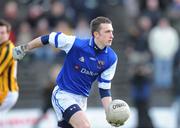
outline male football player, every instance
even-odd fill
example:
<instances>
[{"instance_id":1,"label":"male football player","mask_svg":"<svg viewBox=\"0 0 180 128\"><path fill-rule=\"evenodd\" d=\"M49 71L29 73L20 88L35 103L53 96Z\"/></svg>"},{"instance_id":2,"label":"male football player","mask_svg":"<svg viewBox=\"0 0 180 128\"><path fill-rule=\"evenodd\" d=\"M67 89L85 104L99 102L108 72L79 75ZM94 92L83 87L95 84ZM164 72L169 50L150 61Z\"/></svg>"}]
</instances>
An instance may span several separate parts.
<instances>
[{"instance_id":1,"label":"male football player","mask_svg":"<svg viewBox=\"0 0 180 128\"><path fill-rule=\"evenodd\" d=\"M14 106L17 101L19 92L18 85L16 79L16 67L17 63L13 58L12 53L14 46L14 44L9 40L9 36L11 31L11 26L8 22L4 20L0 20L0 114L3 113L7 112L9 110Z\"/></svg>"},{"instance_id":2,"label":"male football player","mask_svg":"<svg viewBox=\"0 0 180 128\"><path fill-rule=\"evenodd\" d=\"M58 126L62 128L91 128L90 124L84 111L86 110L87 104L87 100L92 85L95 80L99 81L98 82L99 91L101 98L102 104L106 112L109 104L112 100L110 89L111 87L111 81L115 73L117 62L117 55L110 47L114 38L113 34L113 30L112 23L110 19L105 17L97 17L91 21L90 25L92 34L92 38L88 39L80 39L74 36L68 36L61 32L53 32L48 35L43 35L31 41L24 45L18 46L13 50L13 54L14 58L18 60L22 59L27 52L35 48L41 47L48 44L65 51L67 54L65 59L64 64L56 80L57 84L53 90L52 99L52 104L55 111L57 115L58 121ZM121 124L112 124L118 126Z\"/></svg>"}]
</instances>

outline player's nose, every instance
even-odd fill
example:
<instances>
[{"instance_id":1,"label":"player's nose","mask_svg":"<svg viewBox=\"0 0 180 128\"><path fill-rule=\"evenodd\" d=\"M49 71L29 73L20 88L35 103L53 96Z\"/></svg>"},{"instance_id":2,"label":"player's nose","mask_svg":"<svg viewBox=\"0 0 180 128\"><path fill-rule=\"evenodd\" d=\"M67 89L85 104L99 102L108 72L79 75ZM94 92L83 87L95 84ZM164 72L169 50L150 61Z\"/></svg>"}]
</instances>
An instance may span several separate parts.
<instances>
[{"instance_id":1,"label":"player's nose","mask_svg":"<svg viewBox=\"0 0 180 128\"><path fill-rule=\"evenodd\" d=\"M114 37L113 33L111 33L110 38L113 39Z\"/></svg>"}]
</instances>

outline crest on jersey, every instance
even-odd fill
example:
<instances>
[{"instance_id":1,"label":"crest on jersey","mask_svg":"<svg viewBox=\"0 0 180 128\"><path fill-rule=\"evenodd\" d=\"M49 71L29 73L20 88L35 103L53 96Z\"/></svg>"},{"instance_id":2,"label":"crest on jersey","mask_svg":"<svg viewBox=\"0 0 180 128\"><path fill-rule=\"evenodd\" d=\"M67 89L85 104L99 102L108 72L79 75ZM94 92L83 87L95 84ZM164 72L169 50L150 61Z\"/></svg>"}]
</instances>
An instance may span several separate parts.
<instances>
[{"instance_id":1,"label":"crest on jersey","mask_svg":"<svg viewBox=\"0 0 180 128\"><path fill-rule=\"evenodd\" d=\"M97 68L101 69L103 67L105 63L104 61L100 60L98 60L98 63Z\"/></svg>"},{"instance_id":2,"label":"crest on jersey","mask_svg":"<svg viewBox=\"0 0 180 128\"><path fill-rule=\"evenodd\" d=\"M83 56L79 58L80 63L81 62L84 62L85 60Z\"/></svg>"}]
</instances>

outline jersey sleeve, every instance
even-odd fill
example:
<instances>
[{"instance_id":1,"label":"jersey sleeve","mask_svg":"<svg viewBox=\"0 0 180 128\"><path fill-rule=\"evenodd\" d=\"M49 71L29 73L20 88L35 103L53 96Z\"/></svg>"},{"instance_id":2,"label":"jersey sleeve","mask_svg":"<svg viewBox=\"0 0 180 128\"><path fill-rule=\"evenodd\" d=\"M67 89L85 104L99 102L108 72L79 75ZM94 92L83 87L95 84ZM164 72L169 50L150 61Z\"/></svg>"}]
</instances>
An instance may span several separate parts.
<instances>
[{"instance_id":1,"label":"jersey sleeve","mask_svg":"<svg viewBox=\"0 0 180 128\"><path fill-rule=\"evenodd\" d=\"M64 35L66 34L59 32L52 32L51 34L50 32L49 39L49 43L53 46L60 49L65 51L67 54L69 51L72 47L76 38L75 36Z\"/></svg>"},{"instance_id":2,"label":"jersey sleeve","mask_svg":"<svg viewBox=\"0 0 180 128\"><path fill-rule=\"evenodd\" d=\"M104 89L110 89L111 87L111 80L113 79L116 69L117 63L117 59L109 68L102 72L99 78L98 79L98 87Z\"/></svg>"}]
</instances>

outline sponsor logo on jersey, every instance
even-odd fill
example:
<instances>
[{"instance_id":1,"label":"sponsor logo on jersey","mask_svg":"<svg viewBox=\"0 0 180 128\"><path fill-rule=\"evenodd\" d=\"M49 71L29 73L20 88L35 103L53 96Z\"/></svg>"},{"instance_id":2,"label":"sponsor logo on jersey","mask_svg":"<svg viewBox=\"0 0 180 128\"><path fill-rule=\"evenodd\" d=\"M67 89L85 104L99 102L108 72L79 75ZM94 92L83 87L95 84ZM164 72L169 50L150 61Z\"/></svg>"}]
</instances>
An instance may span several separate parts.
<instances>
[{"instance_id":1,"label":"sponsor logo on jersey","mask_svg":"<svg viewBox=\"0 0 180 128\"><path fill-rule=\"evenodd\" d=\"M90 71L84 68L83 67L80 71L81 73L91 76L97 76L99 74L96 72Z\"/></svg>"},{"instance_id":2,"label":"sponsor logo on jersey","mask_svg":"<svg viewBox=\"0 0 180 128\"><path fill-rule=\"evenodd\" d=\"M74 66L75 70L79 71L84 74L91 76L97 76L98 74L99 73L95 72L89 70L85 68L82 68L78 65L76 65Z\"/></svg>"}]
</instances>

